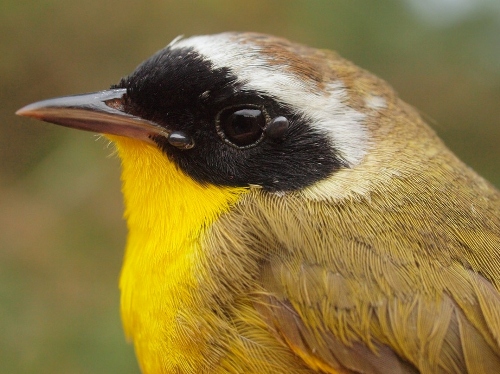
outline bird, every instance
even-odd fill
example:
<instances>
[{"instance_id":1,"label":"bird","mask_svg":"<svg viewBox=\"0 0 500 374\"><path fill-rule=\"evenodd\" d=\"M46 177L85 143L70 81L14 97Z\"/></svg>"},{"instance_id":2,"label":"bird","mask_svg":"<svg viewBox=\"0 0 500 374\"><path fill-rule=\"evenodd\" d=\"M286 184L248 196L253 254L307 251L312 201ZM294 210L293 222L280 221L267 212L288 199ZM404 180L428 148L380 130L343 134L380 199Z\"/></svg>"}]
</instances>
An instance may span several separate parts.
<instances>
[{"instance_id":1,"label":"bird","mask_svg":"<svg viewBox=\"0 0 500 374\"><path fill-rule=\"evenodd\" d=\"M278 37L248 32L228 32L219 34L176 38L108 90L38 101L15 113L68 127L104 134L115 146L121 162L123 192L128 233L124 261L119 280L121 315L126 335L133 343L142 373L327 373L331 374L474 373L500 373L500 192L453 154L413 107L401 100L389 84L332 51L317 49Z\"/></svg>"}]
</instances>

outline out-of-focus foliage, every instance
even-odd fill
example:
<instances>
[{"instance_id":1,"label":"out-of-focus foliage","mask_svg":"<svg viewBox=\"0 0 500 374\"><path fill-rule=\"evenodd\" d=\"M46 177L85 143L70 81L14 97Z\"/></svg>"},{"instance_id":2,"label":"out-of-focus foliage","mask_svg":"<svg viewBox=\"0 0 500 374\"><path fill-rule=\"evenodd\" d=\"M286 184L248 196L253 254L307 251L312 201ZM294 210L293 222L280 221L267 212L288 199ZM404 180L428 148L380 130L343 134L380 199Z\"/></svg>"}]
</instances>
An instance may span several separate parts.
<instances>
[{"instance_id":1,"label":"out-of-focus foliage","mask_svg":"<svg viewBox=\"0 0 500 374\"><path fill-rule=\"evenodd\" d=\"M0 0L0 316L0 372L5 373L138 373L132 348L126 343L120 327L117 282L126 232L123 221L119 179L119 163L106 141L94 135L14 117L15 110L30 102L54 96L104 89L132 70L138 63L178 35L204 34L232 30L250 30L275 34L318 47L333 49L390 82L404 99L418 108L452 149L465 161L495 184L500 185L500 27L500 3L496 0L300 0L270 0L144 1L120 0L73 2L57 0L17 1Z\"/></svg>"}]
</instances>

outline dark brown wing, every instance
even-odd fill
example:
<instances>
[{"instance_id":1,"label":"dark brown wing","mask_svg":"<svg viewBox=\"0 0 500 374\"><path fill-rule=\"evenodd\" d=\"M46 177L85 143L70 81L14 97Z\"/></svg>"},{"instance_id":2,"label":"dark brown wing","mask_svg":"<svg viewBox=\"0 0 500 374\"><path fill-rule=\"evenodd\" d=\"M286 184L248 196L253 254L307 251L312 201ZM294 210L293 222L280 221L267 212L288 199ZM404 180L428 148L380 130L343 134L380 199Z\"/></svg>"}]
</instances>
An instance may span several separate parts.
<instances>
[{"instance_id":1,"label":"dark brown wing","mask_svg":"<svg viewBox=\"0 0 500 374\"><path fill-rule=\"evenodd\" d=\"M433 297L417 291L411 296L402 297L386 295L378 289L362 289L363 285L356 282L353 273L348 277L339 272L333 272L321 266L301 263L298 267L283 262L264 265L262 276L263 285L269 292L257 307L277 337L284 342L311 367L329 373L496 373L500 367L500 350L498 344L490 330L490 326L498 322L500 299L498 292L480 276L468 271L449 276L452 283L464 280L461 300L455 301L446 293Z\"/></svg>"},{"instance_id":2,"label":"dark brown wing","mask_svg":"<svg viewBox=\"0 0 500 374\"><path fill-rule=\"evenodd\" d=\"M316 267L302 266L304 276L293 281L293 292L302 294L299 298L306 301L307 305L294 306L291 300L294 296L287 296L283 286L282 279L278 280L270 266L266 266L263 275L263 282L272 294L263 296L262 303L256 303L257 307L276 336L286 344L313 369L328 373L417 373L416 369L399 358L397 354L389 347L373 340L368 345L354 336L353 332L345 331L349 337L341 333L337 336L327 325L330 319L330 326L338 326L349 321L341 317L342 311L353 310L345 305L332 308L328 305L327 294L319 295L326 290L320 283L329 282L332 290L339 290L343 282L339 276L325 272ZM279 273L290 279L296 277L283 274L288 271L282 268ZM323 321L324 315L328 315L328 320ZM347 295L334 295L342 297ZM349 326L344 327L350 331ZM344 302L350 302L344 298Z\"/></svg>"}]
</instances>

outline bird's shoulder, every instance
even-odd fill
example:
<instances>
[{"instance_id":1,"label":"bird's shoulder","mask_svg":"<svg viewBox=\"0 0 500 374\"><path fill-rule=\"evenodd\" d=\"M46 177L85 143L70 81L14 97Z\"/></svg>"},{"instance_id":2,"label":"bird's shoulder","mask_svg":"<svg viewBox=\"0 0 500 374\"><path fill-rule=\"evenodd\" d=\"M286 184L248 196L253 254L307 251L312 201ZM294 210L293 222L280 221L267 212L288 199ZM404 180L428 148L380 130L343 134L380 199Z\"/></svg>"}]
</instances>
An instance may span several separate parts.
<instances>
[{"instance_id":1,"label":"bird's shoulder","mask_svg":"<svg viewBox=\"0 0 500 374\"><path fill-rule=\"evenodd\" d=\"M232 271L230 284L252 284L259 295L253 302L272 331L311 367L327 372L410 373L419 370L423 372L489 372L500 365L500 319L497 312L500 308L500 205L497 191L470 171L450 168L451 177L442 169L435 177L421 180L426 173L395 177L389 190L381 190L342 200L316 199L305 193L271 194L261 191L248 194L232 213L220 220L218 248L244 264L245 276ZM489 359L475 359L478 349Z\"/></svg>"}]
</instances>

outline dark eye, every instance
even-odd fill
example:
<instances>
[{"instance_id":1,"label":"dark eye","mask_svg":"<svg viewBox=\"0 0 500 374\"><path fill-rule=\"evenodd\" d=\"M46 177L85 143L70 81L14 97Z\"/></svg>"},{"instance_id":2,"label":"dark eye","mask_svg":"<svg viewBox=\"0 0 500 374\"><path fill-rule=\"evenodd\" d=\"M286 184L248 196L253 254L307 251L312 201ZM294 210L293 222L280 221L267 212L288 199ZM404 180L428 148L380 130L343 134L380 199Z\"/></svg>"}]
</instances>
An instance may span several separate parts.
<instances>
[{"instance_id":1,"label":"dark eye","mask_svg":"<svg viewBox=\"0 0 500 374\"><path fill-rule=\"evenodd\" d=\"M263 130L266 125L266 115L259 107L243 106L241 107L232 107L224 109L219 113L217 121L217 129L223 139L239 147L246 147L254 144L260 140L263 136Z\"/></svg>"}]
</instances>

